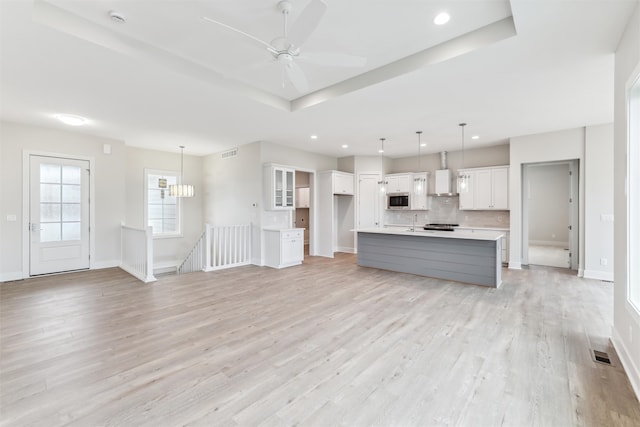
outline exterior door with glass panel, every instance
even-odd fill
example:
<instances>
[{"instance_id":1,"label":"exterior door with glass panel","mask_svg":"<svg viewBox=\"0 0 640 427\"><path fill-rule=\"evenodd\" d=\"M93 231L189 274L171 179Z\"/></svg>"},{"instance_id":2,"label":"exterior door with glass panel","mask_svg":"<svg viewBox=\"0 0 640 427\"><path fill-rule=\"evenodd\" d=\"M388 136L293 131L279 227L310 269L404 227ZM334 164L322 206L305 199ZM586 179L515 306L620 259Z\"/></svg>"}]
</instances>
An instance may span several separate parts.
<instances>
[{"instance_id":1,"label":"exterior door with glass panel","mask_svg":"<svg viewBox=\"0 0 640 427\"><path fill-rule=\"evenodd\" d=\"M89 161L31 155L30 163L30 276L83 269L88 269L90 265L89 256Z\"/></svg>"}]
</instances>

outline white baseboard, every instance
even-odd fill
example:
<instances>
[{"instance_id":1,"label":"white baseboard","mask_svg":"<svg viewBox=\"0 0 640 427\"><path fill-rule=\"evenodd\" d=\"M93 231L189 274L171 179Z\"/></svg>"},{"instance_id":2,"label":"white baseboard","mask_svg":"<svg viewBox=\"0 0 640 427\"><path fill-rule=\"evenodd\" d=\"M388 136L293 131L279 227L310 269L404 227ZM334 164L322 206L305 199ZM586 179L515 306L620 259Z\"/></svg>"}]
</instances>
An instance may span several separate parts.
<instances>
[{"instance_id":1,"label":"white baseboard","mask_svg":"<svg viewBox=\"0 0 640 427\"><path fill-rule=\"evenodd\" d=\"M12 281L21 280L25 278L22 272L18 272L14 272L4 273L0 274L0 282L8 282Z\"/></svg>"},{"instance_id":2,"label":"white baseboard","mask_svg":"<svg viewBox=\"0 0 640 427\"><path fill-rule=\"evenodd\" d=\"M613 281L614 277L612 272L608 272L595 270L584 270L583 277L589 279L601 280L606 281Z\"/></svg>"},{"instance_id":3,"label":"white baseboard","mask_svg":"<svg viewBox=\"0 0 640 427\"><path fill-rule=\"evenodd\" d=\"M173 263L168 263L164 262L166 263L159 263L154 265L153 268L153 274L175 273L177 270L177 264Z\"/></svg>"},{"instance_id":4,"label":"white baseboard","mask_svg":"<svg viewBox=\"0 0 640 427\"><path fill-rule=\"evenodd\" d=\"M638 399L640 400L640 370L629 353L620 335L616 329L612 326L612 334L611 341L621 361L626 374Z\"/></svg>"},{"instance_id":5,"label":"white baseboard","mask_svg":"<svg viewBox=\"0 0 640 427\"><path fill-rule=\"evenodd\" d=\"M522 269L522 267L521 262L516 262L510 261L508 265L508 268L511 269Z\"/></svg>"},{"instance_id":6,"label":"white baseboard","mask_svg":"<svg viewBox=\"0 0 640 427\"><path fill-rule=\"evenodd\" d=\"M558 247L568 248L569 246L569 242L552 241L536 240L529 240L529 245L551 246Z\"/></svg>"},{"instance_id":7,"label":"white baseboard","mask_svg":"<svg viewBox=\"0 0 640 427\"><path fill-rule=\"evenodd\" d=\"M110 260L108 261L95 261L93 264L92 269L102 269L118 267L120 266L121 262L120 260Z\"/></svg>"},{"instance_id":8,"label":"white baseboard","mask_svg":"<svg viewBox=\"0 0 640 427\"><path fill-rule=\"evenodd\" d=\"M351 247L344 247L338 246L335 250L335 252L352 253L352 254L356 253L356 252L355 248Z\"/></svg>"}]
</instances>

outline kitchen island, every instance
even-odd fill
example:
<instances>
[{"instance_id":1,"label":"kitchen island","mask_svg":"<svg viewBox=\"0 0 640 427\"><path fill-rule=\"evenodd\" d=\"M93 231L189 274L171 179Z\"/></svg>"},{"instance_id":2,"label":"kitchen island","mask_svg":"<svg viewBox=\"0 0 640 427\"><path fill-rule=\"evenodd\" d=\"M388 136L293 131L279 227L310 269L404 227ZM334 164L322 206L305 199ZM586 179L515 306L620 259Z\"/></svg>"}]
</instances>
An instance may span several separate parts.
<instances>
[{"instance_id":1,"label":"kitchen island","mask_svg":"<svg viewBox=\"0 0 640 427\"><path fill-rule=\"evenodd\" d=\"M503 233L492 231L476 231L468 230L440 231L424 230L416 227L415 232L410 228L371 228L357 230L357 265L456 281L492 287L499 287L501 283L501 239Z\"/></svg>"}]
</instances>

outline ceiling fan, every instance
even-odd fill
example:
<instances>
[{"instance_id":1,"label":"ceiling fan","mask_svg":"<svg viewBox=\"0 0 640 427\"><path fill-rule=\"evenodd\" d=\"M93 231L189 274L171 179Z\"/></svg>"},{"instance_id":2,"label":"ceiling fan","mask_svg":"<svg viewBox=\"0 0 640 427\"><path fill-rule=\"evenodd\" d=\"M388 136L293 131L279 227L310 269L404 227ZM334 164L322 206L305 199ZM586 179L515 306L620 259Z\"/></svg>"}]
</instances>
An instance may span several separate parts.
<instances>
[{"instance_id":1,"label":"ceiling fan","mask_svg":"<svg viewBox=\"0 0 640 427\"><path fill-rule=\"evenodd\" d=\"M296 61L302 61L326 66L349 67L361 67L365 65L366 58L338 53L316 53L301 55L301 46L313 32L320 22L327 8L326 4L321 0L312 0L302 12L289 31L288 24L288 16L294 7L290 0L282 0L276 6L283 16L283 34L268 42L243 31L208 17L202 17L202 19L233 31L243 36L268 51L271 55L273 60L281 64L282 74L282 83L284 88L285 76L299 93L306 93L308 89L308 82L305 74Z\"/></svg>"}]
</instances>

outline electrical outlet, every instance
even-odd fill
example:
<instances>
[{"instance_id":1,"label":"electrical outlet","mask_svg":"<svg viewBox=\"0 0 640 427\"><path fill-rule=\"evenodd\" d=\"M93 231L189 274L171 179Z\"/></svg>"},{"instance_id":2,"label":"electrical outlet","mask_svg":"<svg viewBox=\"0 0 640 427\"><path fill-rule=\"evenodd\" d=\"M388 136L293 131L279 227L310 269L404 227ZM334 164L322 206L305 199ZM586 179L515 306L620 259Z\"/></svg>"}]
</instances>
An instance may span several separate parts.
<instances>
[{"instance_id":1,"label":"electrical outlet","mask_svg":"<svg viewBox=\"0 0 640 427\"><path fill-rule=\"evenodd\" d=\"M601 266L606 266L608 265L608 261L607 258L601 258L600 261Z\"/></svg>"}]
</instances>

